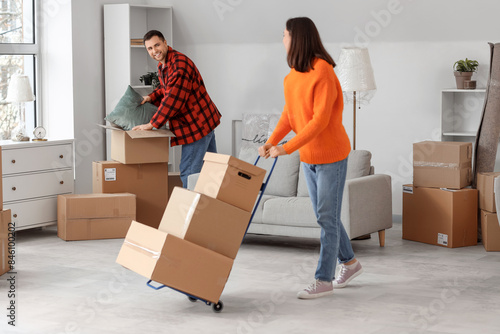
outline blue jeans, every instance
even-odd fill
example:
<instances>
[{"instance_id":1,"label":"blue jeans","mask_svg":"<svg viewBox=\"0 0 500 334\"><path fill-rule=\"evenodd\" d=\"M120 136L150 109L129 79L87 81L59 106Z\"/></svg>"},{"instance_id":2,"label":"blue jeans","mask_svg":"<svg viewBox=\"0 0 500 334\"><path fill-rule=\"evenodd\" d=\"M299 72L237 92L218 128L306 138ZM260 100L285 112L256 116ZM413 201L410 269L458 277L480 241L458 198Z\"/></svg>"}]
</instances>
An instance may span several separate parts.
<instances>
[{"instance_id":1,"label":"blue jeans","mask_svg":"<svg viewBox=\"0 0 500 334\"><path fill-rule=\"evenodd\" d=\"M354 259L354 253L348 236L341 221L341 214L342 200L347 168L347 159L329 164L307 164L302 162L309 193L317 220L321 228L321 234L320 239L321 243L319 260L314 278L324 281L332 281L334 278L337 260L341 263L345 263Z\"/></svg>"},{"instance_id":2,"label":"blue jeans","mask_svg":"<svg viewBox=\"0 0 500 334\"><path fill-rule=\"evenodd\" d=\"M187 188L187 179L189 175L194 174L200 172L203 164L203 159L206 152L218 153L217 152L215 136L214 130L204 137L192 143L182 145L181 157L180 166L180 175L182 183L184 188Z\"/></svg>"}]
</instances>

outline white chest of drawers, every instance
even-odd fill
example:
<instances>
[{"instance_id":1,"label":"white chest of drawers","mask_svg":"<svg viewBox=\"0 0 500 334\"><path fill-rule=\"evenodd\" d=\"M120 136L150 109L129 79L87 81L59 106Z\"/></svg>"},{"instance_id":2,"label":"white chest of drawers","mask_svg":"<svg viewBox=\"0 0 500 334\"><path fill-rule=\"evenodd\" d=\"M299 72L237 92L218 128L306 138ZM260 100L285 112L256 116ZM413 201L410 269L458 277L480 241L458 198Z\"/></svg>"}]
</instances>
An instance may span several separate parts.
<instances>
[{"instance_id":1,"label":"white chest of drawers","mask_svg":"<svg viewBox=\"0 0 500 334\"><path fill-rule=\"evenodd\" d=\"M2 156L2 177L3 203L4 209L11 209L13 222L18 230L49 225L57 222L57 195L74 193L74 177L73 140L50 140L45 142L22 142L0 141Z\"/></svg>"}]
</instances>

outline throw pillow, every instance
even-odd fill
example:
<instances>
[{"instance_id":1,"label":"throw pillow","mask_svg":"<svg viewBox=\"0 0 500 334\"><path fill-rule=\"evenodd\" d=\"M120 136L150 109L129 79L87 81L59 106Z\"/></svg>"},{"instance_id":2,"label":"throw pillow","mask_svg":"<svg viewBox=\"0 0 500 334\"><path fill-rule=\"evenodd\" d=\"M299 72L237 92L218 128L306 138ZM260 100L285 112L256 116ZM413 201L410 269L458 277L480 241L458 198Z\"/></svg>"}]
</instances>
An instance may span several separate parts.
<instances>
[{"instance_id":1,"label":"throw pillow","mask_svg":"<svg viewBox=\"0 0 500 334\"><path fill-rule=\"evenodd\" d=\"M149 123L152 117L157 111L157 107L150 103L141 104L143 97L129 85L126 91L112 112L105 117L104 119L118 126L127 131L138 125Z\"/></svg>"}]
</instances>

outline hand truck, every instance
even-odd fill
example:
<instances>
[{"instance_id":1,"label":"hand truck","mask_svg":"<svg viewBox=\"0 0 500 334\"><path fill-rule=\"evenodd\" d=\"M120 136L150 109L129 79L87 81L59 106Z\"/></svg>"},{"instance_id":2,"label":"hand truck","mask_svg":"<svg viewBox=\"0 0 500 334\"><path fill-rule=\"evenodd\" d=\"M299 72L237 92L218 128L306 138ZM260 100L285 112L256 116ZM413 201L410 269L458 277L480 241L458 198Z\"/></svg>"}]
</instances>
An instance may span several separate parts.
<instances>
[{"instance_id":1,"label":"hand truck","mask_svg":"<svg viewBox=\"0 0 500 334\"><path fill-rule=\"evenodd\" d=\"M204 302L206 305L211 306L212 304L212 310L217 313L221 312L224 306L223 302L220 300L216 303L211 302L195 296L191 295L187 293L165 285L155 286L152 284L152 280L149 280L146 284L151 288L155 290L159 290L168 287L174 290L186 295L189 301L193 302L200 301ZM255 214L259 204L267 186L276 164L278 158L276 157L268 174L264 183L262 184L259 195L251 215L245 234L246 234ZM256 166L261 156L258 156L254 164Z\"/></svg>"}]
</instances>

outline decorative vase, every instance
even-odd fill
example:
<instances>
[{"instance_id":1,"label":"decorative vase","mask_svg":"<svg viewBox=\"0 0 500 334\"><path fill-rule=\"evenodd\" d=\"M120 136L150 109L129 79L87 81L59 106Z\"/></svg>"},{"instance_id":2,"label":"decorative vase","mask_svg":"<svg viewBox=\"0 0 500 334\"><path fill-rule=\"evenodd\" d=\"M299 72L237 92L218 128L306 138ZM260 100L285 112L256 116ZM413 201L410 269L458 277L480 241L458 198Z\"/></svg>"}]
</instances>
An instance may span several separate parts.
<instances>
[{"instance_id":1,"label":"decorative vase","mask_svg":"<svg viewBox=\"0 0 500 334\"><path fill-rule=\"evenodd\" d=\"M454 73L456 81L457 89L464 89L464 81L469 80L471 80L471 78L473 74L473 72L461 72L455 71Z\"/></svg>"}]
</instances>

